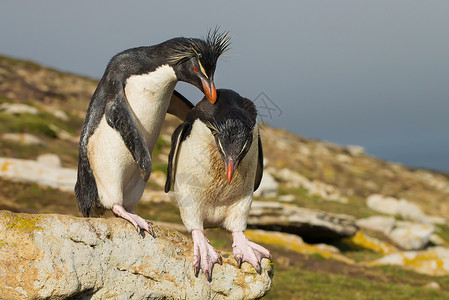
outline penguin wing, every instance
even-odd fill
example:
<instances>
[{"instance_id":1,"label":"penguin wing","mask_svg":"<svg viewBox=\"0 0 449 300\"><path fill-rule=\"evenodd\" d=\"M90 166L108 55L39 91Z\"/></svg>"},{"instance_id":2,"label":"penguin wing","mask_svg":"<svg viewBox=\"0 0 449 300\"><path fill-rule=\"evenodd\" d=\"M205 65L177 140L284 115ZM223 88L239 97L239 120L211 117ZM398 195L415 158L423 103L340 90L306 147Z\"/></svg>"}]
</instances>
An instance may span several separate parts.
<instances>
[{"instance_id":1,"label":"penguin wing","mask_svg":"<svg viewBox=\"0 0 449 300\"><path fill-rule=\"evenodd\" d=\"M175 90L174 89L167 112L168 113L173 115L184 121L188 113L191 111L194 106L192 103L181 94Z\"/></svg>"},{"instance_id":2,"label":"penguin wing","mask_svg":"<svg viewBox=\"0 0 449 300\"><path fill-rule=\"evenodd\" d=\"M254 190L255 192L258 188L262 179L263 173L263 163L264 165L263 158L263 151L262 144L260 136L260 134L258 134L258 157L256 173L255 181L254 186Z\"/></svg>"},{"instance_id":3,"label":"penguin wing","mask_svg":"<svg viewBox=\"0 0 449 300\"><path fill-rule=\"evenodd\" d=\"M105 115L107 123L120 134L127 148L130 152L140 170L140 173L144 181L147 181L151 173L152 161L148 147L144 137L132 112L129 107L125 98L124 92L121 88L116 94L114 99L109 98L107 101L105 111Z\"/></svg>"},{"instance_id":4,"label":"penguin wing","mask_svg":"<svg viewBox=\"0 0 449 300\"><path fill-rule=\"evenodd\" d=\"M165 186L165 192L167 193L170 191L171 187L174 182L175 178L176 167L177 161L178 151L181 144L187 131L191 128L191 123L186 122L179 125L175 130L172 136L172 140L171 149L169 154L167 172L167 178Z\"/></svg>"}]
</instances>

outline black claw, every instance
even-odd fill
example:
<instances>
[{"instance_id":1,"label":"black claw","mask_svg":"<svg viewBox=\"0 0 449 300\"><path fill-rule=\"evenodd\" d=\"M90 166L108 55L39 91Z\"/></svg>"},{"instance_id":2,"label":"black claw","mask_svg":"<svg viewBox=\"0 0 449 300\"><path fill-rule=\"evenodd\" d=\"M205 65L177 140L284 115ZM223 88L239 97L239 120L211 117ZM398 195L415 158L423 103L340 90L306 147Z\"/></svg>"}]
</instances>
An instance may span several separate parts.
<instances>
[{"instance_id":1,"label":"black claw","mask_svg":"<svg viewBox=\"0 0 449 300\"><path fill-rule=\"evenodd\" d=\"M194 266L194 273L195 277L198 277L199 271L200 270L199 266Z\"/></svg>"},{"instance_id":2,"label":"black claw","mask_svg":"<svg viewBox=\"0 0 449 300\"><path fill-rule=\"evenodd\" d=\"M254 268L259 275L261 275L261 267L259 263L254 267Z\"/></svg>"},{"instance_id":3,"label":"black claw","mask_svg":"<svg viewBox=\"0 0 449 300\"><path fill-rule=\"evenodd\" d=\"M156 238L157 237L154 231L153 224L151 221L146 220L147 223L149 227L149 230L144 230L146 231L154 238Z\"/></svg>"},{"instance_id":4,"label":"black claw","mask_svg":"<svg viewBox=\"0 0 449 300\"><path fill-rule=\"evenodd\" d=\"M208 281L210 282L212 278L211 279L212 275L212 272L211 272L207 270L207 271L204 272L206 276Z\"/></svg>"},{"instance_id":5,"label":"black claw","mask_svg":"<svg viewBox=\"0 0 449 300\"><path fill-rule=\"evenodd\" d=\"M240 257L235 257L236 262L237 260L238 268L241 268L242 262L242 258Z\"/></svg>"},{"instance_id":6,"label":"black claw","mask_svg":"<svg viewBox=\"0 0 449 300\"><path fill-rule=\"evenodd\" d=\"M221 254L220 256L219 254L217 263L220 265L222 265L223 264Z\"/></svg>"}]
</instances>

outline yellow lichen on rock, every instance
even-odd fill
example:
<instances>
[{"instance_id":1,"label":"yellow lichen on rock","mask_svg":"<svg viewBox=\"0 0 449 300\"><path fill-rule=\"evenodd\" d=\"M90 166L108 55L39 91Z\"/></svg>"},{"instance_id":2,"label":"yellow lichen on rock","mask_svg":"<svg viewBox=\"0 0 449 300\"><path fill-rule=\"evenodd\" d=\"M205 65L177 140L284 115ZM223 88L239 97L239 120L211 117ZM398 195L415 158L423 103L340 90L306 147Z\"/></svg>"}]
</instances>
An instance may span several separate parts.
<instances>
[{"instance_id":1,"label":"yellow lichen on rock","mask_svg":"<svg viewBox=\"0 0 449 300\"><path fill-rule=\"evenodd\" d=\"M249 240L260 243L264 243L268 244L279 245L289 250L295 251L295 252L308 255L317 254L327 259L332 259L343 262L349 264L355 264L355 261L331 250L321 246L317 245L311 245L304 242L301 237L296 235L279 232L274 232L259 230L247 230L245 233Z\"/></svg>"},{"instance_id":2,"label":"yellow lichen on rock","mask_svg":"<svg viewBox=\"0 0 449 300\"><path fill-rule=\"evenodd\" d=\"M366 235L359 230L353 237L347 238L344 239L344 242L348 244L356 247L370 250L377 253L385 255L387 254L399 252L397 248L390 244L386 242L370 237Z\"/></svg>"},{"instance_id":3,"label":"yellow lichen on rock","mask_svg":"<svg viewBox=\"0 0 449 300\"><path fill-rule=\"evenodd\" d=\"M32 233L36 230L42 230L42 228L41 227L36 225L40 218L39 217L29 216L23 214L21 215L17 215L11 218L10 222L5 226L9 229L15 229Z\"/></svg>"}]
</instances>

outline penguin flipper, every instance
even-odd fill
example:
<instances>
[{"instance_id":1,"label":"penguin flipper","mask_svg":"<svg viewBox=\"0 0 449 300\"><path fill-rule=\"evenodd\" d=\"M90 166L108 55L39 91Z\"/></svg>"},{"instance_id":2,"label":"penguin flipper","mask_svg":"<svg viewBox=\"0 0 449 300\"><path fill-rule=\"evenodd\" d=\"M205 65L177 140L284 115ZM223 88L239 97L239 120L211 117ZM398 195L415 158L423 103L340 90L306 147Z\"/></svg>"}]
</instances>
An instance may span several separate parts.
<instances>
[{"instance_id":1,"label":"penguin flipper","mask_svg":"<svg viewBox=\"0 0 449 300\"><path fill-rule=\"evenodd\" d=\"M167 172L167 178L165 186L165 191L167 194L170 190L173 183L175 179L175 175L177 160L177 154L181 143L184 139L187 131L191 129L191 124L186 122L179 125L175 130L172 136L172 140L171 149L169 154Z\"/></svg>"},{"instance_id":2,"label":"penguin flipper","mask_svg":"<svg viewBox=\"0 0 449 300\"><path fill-rule=\"evenodd\" d=\"M258 188L262 179L263 173L263 167L264 161L262 144L260 136L260 134L258 134L258 157L256 173L255 181L254 186L254 190L255 192Z\"/></svg>"},{"instance_id":3,"label":"penguin flipper","mask_svg":"<svg viewBox=\"0 0 449 300\"><path fill-rule=\"evenodd\" d=\"M152 165L152 159L147 144L135 118L126 101L123 90L116 95L114 101L109 100L106 104L105 114L107 123L121 135L122 139L132 156L140 170L141 177L146 182L150 176Z\"/></svg>"},{"instance_id":4,"label":"penguin flipper","mask_svg":"<svg viewBox=\"0 0 449 300\"><path fill-rule=\"evenodd\" d=\"M194 105L186 98L181 94L175 90L174 89L167 112L167 113L171 114L177 117L181 120L184 121L188 113L193 109Z\"/></svg>"}]
</instances>

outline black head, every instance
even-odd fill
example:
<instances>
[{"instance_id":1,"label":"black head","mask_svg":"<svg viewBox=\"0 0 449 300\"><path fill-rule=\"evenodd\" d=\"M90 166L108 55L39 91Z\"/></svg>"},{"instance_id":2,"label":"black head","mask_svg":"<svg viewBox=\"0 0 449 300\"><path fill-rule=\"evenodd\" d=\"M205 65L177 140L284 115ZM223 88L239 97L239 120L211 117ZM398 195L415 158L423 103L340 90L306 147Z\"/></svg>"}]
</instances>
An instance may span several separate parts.
<instances>
[{"instance_id":1,"label":"black head","mask_svg":"<svg viewBox=\"0 0 449 300\"><path fill-rule=\"evenodd\" d=\"M214 135L217 147L221 155L226 168L226 172L228 183L230 183L234 172L243 158L244 158L251 146L253 139L254 124L247 112L240 110L232 110L221 116L219 121L207 124L213 135Z\"/></svg>"},{"instance_id":2,"label":"black head","mask_svg":"<svg viewBox=\"0 0 449 300\"><path fill-rule=\"evenodd\" d=\"M211 103L215 103L217 96L215 86L213 80L215 70L218 58L229 49L230 43L230 38L227 32L219 33L217 28L209 32L206 38L202 39L186 38L182 38L176 39L176 43L172 49L168 59L169 63L174 67L178 80L192 84L200 89Z\"/></svg>"}]
</instances>

